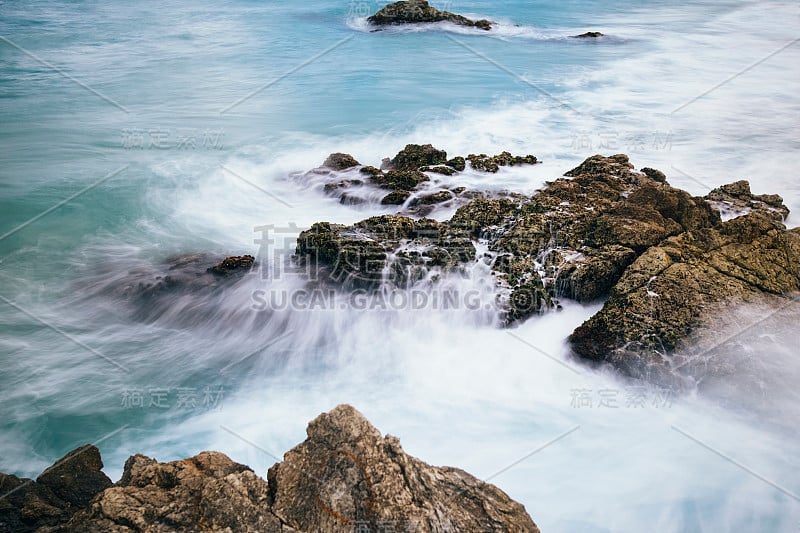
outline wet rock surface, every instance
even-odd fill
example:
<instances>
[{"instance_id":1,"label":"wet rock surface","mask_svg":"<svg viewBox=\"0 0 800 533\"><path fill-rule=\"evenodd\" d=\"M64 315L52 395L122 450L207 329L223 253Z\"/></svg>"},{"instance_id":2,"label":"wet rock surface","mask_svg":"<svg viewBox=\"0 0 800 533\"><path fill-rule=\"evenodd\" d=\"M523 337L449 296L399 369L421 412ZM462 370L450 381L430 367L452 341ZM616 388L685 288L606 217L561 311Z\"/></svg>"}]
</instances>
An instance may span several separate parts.
<instances>
[{"instance_id":1,"label":"wet rock surface","mask_svg":"<svg viewBox=\"0 0 800 533\"><path fill-rule=\"evenodd\" d=\"M722 223L713 228L695 229L670 238L649 249L628 267L617 284L611 289L609 299L600 311L575 330L569 340L577 354L588 359L609 363L636 377L657 376L665 370L686 362L681 358L673 360L668 356L689 347L687 340L701 335L712 336L720 318L728 308L745 303L764 304L777 308L785 305L800 288L800 230L787 231L782 224L757 211Z\"/></svg>"},{"instance_id":2,"label":"wet rock surface","mask_svg":"<svg viewBox=\"0 0 800 533\"><path fill-rule=\"evenodd\" d=\"M800 264L796 252L797 230L787 230L782 224L789 212L779 195L753 195L746 180L719 187L702 199L670 186L663 172L647 167L637 172L626 155L593 156L531 196L509 193L497 194L460 188L422 193L418 180L409 180L407 188L394 190L388 197L401 208L400 217L383 221L403 221L392 234L373 230L378 217L349 226L323 225L303 234L297 252L303 260L312 261L329 274L328 279L346 286L376 288L385 283L404 287L419 281L434 282L441 273L467 268L477 260L489 263L495 280L500 324L511 325L535 315L559 308L559 299L567 298L583 302L607 300L605 308L574 332L570 339L576 355L590 361L610 363L630 375L649 375L654 367L668 369L676 363L671 356L687 347L684 340L706 328L729 306L748 301L780 299L800 288L797 281ZM391 172L423 173L417 165L436 163L454 169L468 163L475 170L492 172L505 165L534 164L537 158L512 156L508 151L492 157L473 154L461 160L446 159L447 154L428 145L410 145L391 162L407 170L381 172L377 179L386 181ZM414 219L439 205L458 207L449 221ZM431 232L424 237L414 226L419 223ZM477 249L487 249L480 258Z\"/></svg>"},{"instance_id":3,"label":"wet rock surface","mask_svg":"<svg viewBox=\"0 0 800 533\"><path fill-rule=\"evenodd\" d=\"M378 26L417 23L449 22L458 25L478 28L487 31L491 29L492 23L483 19L475 21L459 15L437 9L431 6L424 0L407 0L389 4L368 18L369 22Z\"/></svg>"},{"instance_id":4,"label":"wet rock surface","mask_svg":"<svg viewBox=\"0 0 800 533\"><path fill-rule=\"evenodd\" d=\"M126 461L122 478L114 485L98 469L103 466L97 449L88 445L73 451L32 482L0 473L0 486L6 495L0 502L0 532L37 531L42 533L115 532L217 532L302 533L388 530L425 532L446 531L513 531L535 533L539 530L523 508L499 489L455 468L431 466L405 453L396 437L384 436L350 405L341 405L310 422L306 440L285 454L284 460L269 469L267 482L249 468L217 452L204 452L187 459L165 463L137 454Z\"/></svg>"}]
</instances>

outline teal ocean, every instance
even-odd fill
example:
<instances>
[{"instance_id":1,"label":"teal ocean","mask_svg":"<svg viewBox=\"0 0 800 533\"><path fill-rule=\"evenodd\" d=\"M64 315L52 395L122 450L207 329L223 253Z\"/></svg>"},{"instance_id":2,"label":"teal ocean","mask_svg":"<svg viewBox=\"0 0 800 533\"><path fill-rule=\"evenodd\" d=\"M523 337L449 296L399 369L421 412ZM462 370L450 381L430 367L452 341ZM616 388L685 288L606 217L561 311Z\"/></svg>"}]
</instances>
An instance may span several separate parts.
<instances>
[{"instance_id":1,"label":"teal ocean","mask_svg":"<svg viewBox=\"0 0 800 533\"><path fill-rule=\"evenodd\" d=\"M253 311L253 293L265 281L252 279L224 293L182 298L142 320L125 300L125 287L175 254L203 252L222 255L263 252L265 230L290 247L298 232L318 220L351 223L381 211L375 207L346 207L297 179L297 173L319 166L330 152L349 152L363 163L376 165L409 143L431 143L453 154L508 151L539 156L544 164L489 176L465 173L466 185L531 193L593 154L627 153L636 167L659 167L673 184L701 196L718 185L748 178L755 193L780 193L792 212L787 226L800 225L800 188L796 160L800 147L800 9L797 2L699 1L680 6L666 1L512 1L462 0L431 3L457 13L498 22L491 33L443 24L373 32L364 18L384 5L374 0L123 2L0 1L0 471L32 476L81 443L97 442L113 480L133 452L168 461L214 448L262 474L304 436L306 422L340 403L352 403L381 430L399 436L407 452L433 464L458 466L497 485L522 504L545 532L797 531L800 520L800 448L796 435L800 406L800 365L796 352L796 326L766 339L757 329L743 339L738 358L746 368L726 378L695 376L696 386L680 392L623 381L602 371L567 368L566 336L600 306L565 302L563 312L529 320L509 334L480 312L431 309L284 308L269 314ZM607 37L586 41L568 36L598 30Z\"/></svg>"}]
</instances>

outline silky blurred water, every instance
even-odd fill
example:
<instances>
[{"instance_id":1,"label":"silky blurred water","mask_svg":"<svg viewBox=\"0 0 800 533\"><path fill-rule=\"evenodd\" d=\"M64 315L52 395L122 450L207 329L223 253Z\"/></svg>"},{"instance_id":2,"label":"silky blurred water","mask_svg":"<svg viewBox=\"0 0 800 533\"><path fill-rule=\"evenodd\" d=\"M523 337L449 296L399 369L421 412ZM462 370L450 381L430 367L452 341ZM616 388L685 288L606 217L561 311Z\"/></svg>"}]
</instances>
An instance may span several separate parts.
<instances>
[{"instance_id":1,"label":"silky blurred water","mask_svg":"<svg viewBox=\"0 0 800 533\"><path fill-rule=\"evenodd\" d=\"M352 402L381 430L400 436L407 451L433 464L456 465L496 484L524 504L543 531L795 531L800 520L796 423L798 414L796 326L756 327L740 340L741 371L711 386L726 398L693 390L677 394L653 385L626 382L569 360L564 341L573 328L599 308L566 302L564 311L531 320L507 333L483 310L407 309L365 310L338 299L332 307L258 313L252 296L266 281L255 275L223 293L176 299L157 320L139 320L118 291L135 272L149 272L178 253L257 254L264 225L287 242L315 221L355 222L381 210L343 206L290 176L317 166L333 151L349 152L364 164L376 164L410 142L431 143L453 154L506 151L536 154L545 164L462 178L468 186L532 192L594 153L628 153L635 166L663 169L671 183L697 195L736 179L749 179L755 193L780 193L793 213L787 225L797 226L800 192L796 172L800 110L800 11L796 2L698 2L678 7L668 2L433 2L452 11L499 22L493 33L441 25L371 32L362 17L382 7L375 1L121 3L4 1L0 3L0 319L0 471L32 476L77 445L98 441L110 476L118 478L126 456L139 451L165 461L216 448L261 473L303 437L306 422L339 403ZM488 276L478 269L470 279L449 280L451 292L484 291ZM608 35L594 42L567 37L589 30ZM286 275L278 287L289 295L298 289L298 280Z\"/></svg>"}]
</instances>

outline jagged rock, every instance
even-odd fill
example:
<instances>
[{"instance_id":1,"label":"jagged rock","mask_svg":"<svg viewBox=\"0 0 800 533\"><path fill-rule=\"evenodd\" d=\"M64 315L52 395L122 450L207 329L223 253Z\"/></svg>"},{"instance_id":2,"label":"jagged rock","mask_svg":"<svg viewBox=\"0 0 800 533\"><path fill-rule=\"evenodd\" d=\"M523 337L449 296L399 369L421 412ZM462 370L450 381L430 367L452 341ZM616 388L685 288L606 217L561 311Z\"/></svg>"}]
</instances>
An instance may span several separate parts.
<instances>
[{"instance_id":1,"label":"jagged rock","mask_svg":"<svg viewBox=\"0 0 800 533\"><path fill-rule=\"evenodd\" d=\"M505 151L500 154L491 157L484 154L471 154L466 157L470 162L470 166L474 169L494 173L498 172L500 166L510 166L528 164L535 164L539 162L537 158L533 155L521 156L514 156L510 153Z\"/></svg>"},{"instance_id":2,"label":"jagged rock","mask_svg":"<svg viewBox=\"0 0 800 533\"><path fill-rule=\"evenodd\" d=\"M254 256L250 255L244 255L242 256L231 256L226 258L218 264L213 266L208 269L210 273L221 276L227 276L236 273L244 272L252 268L255 262Z\"/></svg>"},{"instance_id":3,"label":"jagged rock","mask_svg":"<svg viewBox=\"0 0 800 533\"><path fill-rule=\"evenodd\" d=\"M403 287L410 279L418 279L418 269L436 266L454 268L474 258L475 249L467 233L457 228L428 219L414 220L408 217L396 215L384 215L367 219L350 226L321 223L314 224L310 229L301 233L298 239L296 254L300 261L314 266L320 279L346 287L374 289L383 281ZM387 280L383 277L389 252L396 256ZM412 253L404 251L403 245L411 241L420 248Z\"/></svg>"},{"instance_id":4,"label":"jagged rock","mask_svg":"<svg viewBox=\"0 0 800 533\"><path fill-rule=\"evenodd\" d=\"M479 28L487 31L491 29L491 22L483 19L477 21L473 21L465 17L445 11L441 11L431 6L424 0L407 0L389 4L367 19L370 23L378 25L389 25L413 23L427 23L447 21L459 25Z\"/></svg>"},{"instance_id":5,"label":"jagged rock","mask_svg":"<svg viewBox=\"0 0 800 533\"><path fill-rule=\"evenodd\" d=\"M751 194L749 182L741 180L736 182L719 187L711 191L705 198L727 216L739 216L753 212L757 212L778 222L782 222L789 216L789 209L783 205L783 198L776 194L756 195Z\"/></svg>"},{"instance_id":6,"label":"jagged rock","mask_svg":"<svg viewBox=\"0 0 800 533\"><path fill-rule=\"evenodd\" d=\"M72 451L57 461L40 475L35 481L10 475L0 473L0 493L3 497L0 501L0 532L22 532L35 531L40 528L65 522L76 512L87 505L95 495L112 485L111 481L101 470L103 465L98 448L87 444Z\"/></svg>"},{"instance_id":7,"label":"jagged rock","mask_svg":"<svg viewBox=\"0 0 800 533\"><path fill-rule=\"evenodd\" d=\"M133 533L189 533L200 532L307 533L349 531L415 531L421 533L448 531L485 531L535 533L539 531L523 507L495 486L482 482L460 469L431 466L404 453L397 437L383 436L353 406L341 405L309 423L306 440L285 454L284 459L269 469L267 482L249 468L218 452L204 452L187 459L163 463L137 453L126 461L121 479L114 485L106 478L99 483L100 456L96 448L87 445L72 452L40 476L60 489L69 489L72 504L58 498L44 483L1 474L0 532L76 533L91 532Z\"/></svg>"},{"instance_id":8,"label":"jagged rock","mask_svg":"<svg viewBox=\"0 0 800 533\"><path fill-rule=\"evenodd\" d=\"M283 462L272 467L269 472L269 483L273 500L272 511L287 525L299 531L353 531L362 526L365 531L385 531L388 525L394 531L416 531L421 533L451 531L511 531L523 533L539 531L522 506L514 502L498 488L480 481L462 470L446 467L433 467L407 455L396 437L383 436L353 407L342 405L320 416L309 424L305 441L285 454Z\"/></svg>"},{"instance_id":9,"label":"jagged rock","mask_svg":"<svg viewBox=\"0 0 800 533\"><path fill-rule=\"evenodd\" d=\"M122 478L117 484L98 495L87 508L77 513L63 526L45 530L49 533L80 533L88 531L131 532L201 532L234 531L261 533L284 533L281 522L270 510L269 485L246 466L234 462L219 452L203 452L193 458L162 464L142 455L134 455L126 461Z\"/></svg>"},{"instance_id":10,"label":"jagged rock","mask_svg":"<svg viewBox=\"0 0 800 533\"><path fill-rule=\"evenodd\" d=\"M342 171L359 165L361 164L349 154L341 153L333 153L328 156L328 158L324 161L323 166L337 171Z\"/></svg>"},{"instance_id":11,"label":"jagged rock","mask_svg":"<svg viewBox=\"0 0 800 533\"><path fill-rule=\"evenodd\" d=\"M608 362L628 373L638 376L647 376L668 367L672 353L686 347L685 340L700 330L713 331L716 317L728 307L750 301L769 300L780 303L787 294L800 289L800 230L787 231L783 225L756 212L724 222L713 228L694 229L668 239L649 249L634 261L611 291L610 296L603 309L575 330L569 339L578 356L597 361Z\"/></svg>"},{"instance_id":12,"label":"jagged rock","mask_svg":"<svg viewBox=\"0 0 800 533\"><path fill-rule=\"evenodd\" d=\"M579 35L571 36L573 38L585 39L588 38L596 38L604 36L604 34L600 32L591 31Z\"/></svg>"},{"instance_id":13,"label":"jagged rock","mask_svg":"<svg viewBox=\"0 0 800 533\"><path fill-rule=\"evenodd\" d=\"M397 170L406 171L415 171L422 167L438 165L444 164L447 160L447 154L445 151L436 149L430 144L423 145L409 144L391 160L392 167Z\"/></svg>"}]
</instances>

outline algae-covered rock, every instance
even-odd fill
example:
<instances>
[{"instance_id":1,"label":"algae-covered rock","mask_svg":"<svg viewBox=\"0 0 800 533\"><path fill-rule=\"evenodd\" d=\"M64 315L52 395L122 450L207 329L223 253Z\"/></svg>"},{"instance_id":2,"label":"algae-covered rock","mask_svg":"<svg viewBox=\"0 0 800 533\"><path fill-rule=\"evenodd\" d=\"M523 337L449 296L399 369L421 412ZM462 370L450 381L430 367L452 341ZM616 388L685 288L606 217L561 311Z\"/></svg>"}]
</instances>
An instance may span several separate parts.
<instances>
[{"instance_id":1,"label":"algae-covered rock","mask_svg":"<svg viewBox=\"0 0 800 533\"><path fill-rule=\"evenodd\" d=\"M450 22L461 26L474 27L485 30L490 30L492 23L484 19L476 21L445 11L441 11L431 6L424 0L406 0L389 4L368 18L369 22L376 25L390 25L416 23Z\"/></svg>"},{"instance_id":2,"label":"algae-covered rock","mask_svg":"<svg viewBox=\"0 0 800 533\"><path fill-rule=\"evenodd\" d=\"M421 167L441 165L447 162L447 154L445 151L436 149L430 144L423 145L409 144L393 158L391 162L394 169L402 171L406 170L410 171L417 170Z\"/></svg>"},{"instance_id":3,"label":"algae-covered rock","mask_svg":"<svg viewBox=\"0 0 800 533\"><path fill-rule=\"evenodd\" d=\"M328 158L324 161L323 166L338 171L345 170L359 165L361 164L349 154L341 153L333 153L328 156Z\"/></svg>"},{"instance_id":4,"label":"algae-covered rock","mask_svg":"<svg viewBox=\"0 0 800 533\"><path fill-rule=\"evenodd\" d=\"M514 156L510 153L505 151L500 154L491 157L484 154L471 154L466 157L470 162L470 166L474 169L494 173L498 172L500 166L530 165L538 163L538 159L534 155L520 156Z\"/></svg>"}]
</instances>

